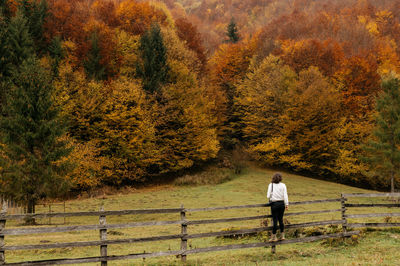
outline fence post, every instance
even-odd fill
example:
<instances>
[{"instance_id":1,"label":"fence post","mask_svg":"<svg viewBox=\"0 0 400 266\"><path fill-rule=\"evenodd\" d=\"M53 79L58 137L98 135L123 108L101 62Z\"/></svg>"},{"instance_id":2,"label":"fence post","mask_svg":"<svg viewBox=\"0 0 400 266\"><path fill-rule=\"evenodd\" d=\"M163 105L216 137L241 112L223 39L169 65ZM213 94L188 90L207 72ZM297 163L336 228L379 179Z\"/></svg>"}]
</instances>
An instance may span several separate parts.
<instances>
[{"instance_id":1,"label":"fence post","mask_svg":"<svg viewBox=\"0 0 400 266\"><path fill-rule=\"evenodd\" d=\"M0 215L0 248L2 249L4 246L4 236L2 233L3 229L5 228L6 220L4 216L6 215L7 211L7 205L6 201L3 200L2 209ZM5 252L4 250L0 250L0 265L4 265L5 263Z\"/></svg>"},{"instance_id":2,"label":"fence post","mask_svg":"<svg viewBox=\"0 0 400 266\"><path fill-rule=\"evenodd\" d=\"M342 193L341 195L341 206L342 222L342 227L343 233L346 233L347 231L347 224L346 211L345 202L347 201L346 197L345 199Z\"/></svg>"},{"instance_id":3,"label":"fence post","mask_svg":"<svg viewBox=\"0 0 400 266\"><path fill-rule=\"evenodd\" d=\"M107 240L107 229L100 229L100 241L104 241ZM100 245L100 255L103 257L107 256L107 245ZM99 218L99 224L102 225L106 225L106 216L104 215L100 215ZM105 261L101 261L101 266L106 266L107 264L107 260L103 260ZM104 210L104 206L101 206L100 211L103 212Z\"/></svg>"},{"instance_id":4,"label":"fence post","mask_svg":"<svg viewBox=\"0 0 400 266\"><path fill-rule=\"evenodd\" d=\"M180 215L181 213L181 222L182 220L181 229L181 235L182 233L181 242L181 251L182 253L186 251L187 249L187 241L186 237L187 233L187 225L185 224L186 220L186 212L184 208L184 206L182 203L181 207L182 209ZM181 255L181 260L182 262L186 262L186 255Z\"/></svg>"},{"instance_id":5,"label":"fence post","mask_svg":"<svg viewBox=\"0 0 400 266\"><path fill-rule=\"evenodd\" d=\"M271 253L274 254L276 253L276 245L272 245L271 248ZM273 228L273 219L271 216L271 224ZM272 216L272 211L271 214ZM272 230L271 233L272 235Z\"/></svg>"}]
</instances>

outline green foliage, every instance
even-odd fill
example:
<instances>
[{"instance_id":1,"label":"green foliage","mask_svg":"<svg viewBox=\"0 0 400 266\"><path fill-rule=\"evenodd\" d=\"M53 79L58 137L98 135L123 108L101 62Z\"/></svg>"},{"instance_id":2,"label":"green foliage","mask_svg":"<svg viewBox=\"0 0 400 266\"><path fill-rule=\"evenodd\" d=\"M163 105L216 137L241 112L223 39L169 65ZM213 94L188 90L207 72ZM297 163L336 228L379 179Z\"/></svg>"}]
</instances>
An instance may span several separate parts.
<instances>
[{"instance_id":1,"label":"green foliage","mask_svg":"<svg viewBox=\"0 0 400 266\"><path fill-rule=\"evenodd\" d=\"M84 62L84 66L86 73L88 77L97 81L102 80L106 78L105 66L103 66L101 62L102 58L101 51L99 45L98 33L95 30L91 35L91 46L89 52L88 52L86 61Z\"/></svg>"},{"instance_id":2,"label":"green foliage","mask_svg":"<svg viewBox=\"0 0 400 266\"><path fill-rule=\"evenodd\" d=\"M396 78L392 77L382 83L383 91L377 99L376 107L375 126L373 133L373 139L368 142L364 148L368 153L368 157L364 158L377 173L390 176L391 192L394 192L395 180L399 179L400 165L400 94L400 81Z\"/></svg>"},{"instance_id":3,"label":"green foliage","mask_svg":"<svg viewBox=\"0 0 400 266\"><path fill-rule=\"evenodd\" d=\"M32 57L23 61L18 70L14 70L12 74L13 83L10 88L7 97L7 102L3 109L4 115L0 118L1 132L1 166L2 170L1 181L1 192L16 200L28 203L28 212L33 212L35 201L50 196L58 196L68 187L64 176L69 169L69 163L65 158L70 152L62 138L65 134L65 123L59 118L59 110L54 107L53 98L53 87L48 77L35 58Z\"/></svg>"},{"instance_id":4,"label":"green foliage","mask_svg":"<svg viewBox=\"0 0 400 266\"><path fill-rule=\"evenodd\" d=\"M227 27L227 31L226 34L229 39L225 42L236 43L238 42L240 38L238 32L237 26L235 21L232 17L230 21L230 22Z\"/></svg>"},{"instance_id":5,"label":"green foliage","mask_svg":"<svg viewBox=\"0 0 400 266\"><path fill-rule=\"evenodd\" d=\"M29 27L28 22L24 15L19 11L18 11L16 15L11 19L7 35L8 35L8 43L9 61L11 65L12 63L13 68L19 67L23 61L31 57L34 53L34 44L31 36L29 32Z\"/></svg>"},{"instance_id":6,"label":"green foliage","mask_svg":"<svg viewBox=\"0 0 400 266\"><path fill-rule=\"evenodd\" d=\"M59 72L58 68L61 61L64 58L65 54L65 53L62 47L62 41L60 36L57 36L53 38L48 48L49 54L52 60L51 61L51 67L53 74L55 77L58 76Z\"/></svg>"},{"instance_id":7,"label":"green foliage","mask_svg":"<svg viewBox=\"0 0 400 266\"><path fill-rule=\"evenodd\" d=\"M168 76L169 68L167 64L167 51L163 41L163 39L160 28L159 24L153 24L150 29L145 32L140 39L139 52L140 57L141 61L137 66L137 75L142 78L143 84L143 88L150 93L159 91L161 85L166 84Z\"/></svg>"},{"instance_id":8,"label":"green foliage","mask_svg":"<svg viewBox=\"0 0 400 266\"><path fill-rule=\"evenodd\" d=\"M49 14L48 8L46 0L35 1L25 0L19 0L19 9L22 14L26 17L30 35L31 35L34 40L36 53L40 54L45 53L46 49L46 45L44 37L44 23Z\"/></svg>"}]
</instances>

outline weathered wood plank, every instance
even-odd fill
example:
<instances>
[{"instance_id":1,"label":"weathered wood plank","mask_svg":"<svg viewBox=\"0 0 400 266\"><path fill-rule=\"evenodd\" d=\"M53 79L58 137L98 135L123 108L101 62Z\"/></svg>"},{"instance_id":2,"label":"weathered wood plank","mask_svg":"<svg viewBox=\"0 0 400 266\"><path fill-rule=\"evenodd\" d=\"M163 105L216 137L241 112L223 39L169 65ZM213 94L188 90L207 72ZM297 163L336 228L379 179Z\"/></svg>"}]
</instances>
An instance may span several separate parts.
<instances>
[{"instance_id":1,"label":"weathered wood plank","mask_svg":"<svg viewBox=\"0 0 400 266\"><path fill-rule=\"evenodd\" d=\"M96 225L84 225L70 226L56 227L34 228L24 228L8 229L4 229L0 234L5 235L21 235L43 233L54 233L63 232L82 231L93 230L108 229L131 228L133 227L152 226L170 225L177 224L181 224L183 221L154 221L152 222L141 222L121 224Z\"/></svg>"},{"instance_id":2,"label":"weathered wood plank","mask_svg":"<svg viewBox=\"0 0 400 266\"><path fill-rule=\"evenodd\" d=\"M99 211L90 211L86 212L69 212L63 213L65 212L44 213L26 214L4 215L0 215L0 218L4 218L8 220L13 220L29 218L38 218L61 217L69 217L92 216L99 216L103 213ZM115 215L125 215L144 214L148 214L171 213L179 213L183 210L180 208L171 208L169 209L153 209L131 210L109 211L104 211L104 215L108 216Z\"/></svg>"},{"instance_id":3,"label":"weathered wood plank","mask_svg":"<svg viewBox=\"0 0 400 266\"><path fill-rule=\"evenodd\" d=\"M290 216L303 215L318 214L325 213L340 212L343 210L341 209L333 209L331 210L312 211L304 212L289 213L285 213L284 216Z\"/></svg>"},{"instance_id":4,"label":"weathered wood plank","mask_svg":"<svg viewBox=\"0 0 400 266\"><path fill-rule=\"evenodd\" d=\"M181 222L182 220L181 228L181 232L182 236L181 241L181 253L183 254L187 249L187 239L183 236L187 235L187 231L186 216L186 212L183 210L181 213ZM186 255L182 255L181 258L181 260L184 264L186 261ZM183 208L183 204L181 207Z\"/></svg>"},{"instance_id":5,"label":"weathered wood plank","mask_svg":"<svg viewBox=\"0 0 400 266\"><path fill-rule=\"evenodd\" d=\"M266 203L262 203L264 204L241 205L235 206L225 206L215 207L201 208L197 208L185 209L186 212L191 212L208 211L225 210L232 209L251 208L257 208L268 207ZM341 200L339 199L324 199L320 200L303 201L297 202L291 202L290 205L292 205L313 204L331 202L337 202Z\"/></svg>"},{"instance_id":6,"label":"weathered wood plank","mask_svg":"<svg viewBox=\"0 0 400 266\"><path fill-rule=\"evenodd\" d=\"M322 203L331 202L339 202L342 200L339 198L335 198L337 199L330 199L316 200L306 201L294 202L288 203L291 205L295 205L312 204Z\"/></svg>"},{"instance_id":7,"label":"weathered wood plank","mask_svg":"<svg viewBox=\"0 0 400 266\"><path fill-rule=\"evenodd\" d=\"M107 239L107 229L101 229L99 230L100 236L100 241L106 241ZM107 256L107 245L102 244L101 246L100 244L100 256L105 257ZM106 225L106 216L104 215L100 215L99 218L99 225L104 226ZM106 260L102 260L104 261L101 261L101 266L105 266L107 265L107 261ZM100 212L104 212L104 207L103 205L100 209Z\"/></svg>"},{"instance_id":8,"label":"weathered wood plank","mask_svg":"<svg viewBox=\"0 0 400 266\"><path fill-rule=\"evenodd\" d=\"M258 208L267 207L267 204L265 203L261 204L244 205L232 206L227 206L213 207L201 208L197 208L185 209L186 212L191 212L208 211L225 210L232 209L251 208Z\"/></svg>"},{"instance_id":9,"label":"weathered wood plank","mask_svg":"<svg viewBox=\"0 0 400 266\"><path fill-rule=\"evenodd\" d=\"M48 265L71 264L84 263L95 262L99 262L103 260L110 261L143 258L157 257L175 255L184 255L214 251L228 250L235 249L251 248L256 247L266 247L274 245L280 245L293 243L306 242L310 242L330 238L343 237L347 237L353 235L359 234L359 231L352 231L344 234L340 233L302 238L285 240L277 242L272 243L266 242L245 244L233 245L211 247L194 249L190 250L186 250L184 254L180 251L157 252L151 253L144 253L124 255L101 257L80 258L72 259L59 259L53 260L33 261L17 263L9 263L5 265Z\"/></svg>"},{"instance_id":10,"label":"weathered wood plank","mask_svg":"<svg viewBox=\"0 0 400 266\"><path fill-rule=\"evenodd\" d=\"M348 194L343 194L343 197L400 197L400 193L346 193Z\"/></svg>"},{"instance_id":11,"label":"weathered wood plank","mask_svg":"<svg viewBox=\"0 0 400 266\"><path fill-rule=\"evenodd\" d=\"M139 238L120 239L112 240L100 241L70 242L62 243L46 244L30 245L8 246L3 246L0 250L23 250L46 249L62 248L75 247L80 247L95 246L104 245L121 244L134 243L147 242L167 240L178 239L182 238L182 234L178 234L174 235L158 236L153 237Z\"/></svg>"},{"instance_id":12,"label":"weathered wood plank","mask_svg":"<svg viewBox=\"0 0 400 266\"><path fill-rule=\"evenodd\" d=\"M352 228L369 227L399 227L400 225L400 223L348 223L347 226Z\"/></svg>"},{"instance_id":13,"label":"weathered wood plank","mask_svg":"<svg viewBox=\"0 0 400 266\"><path fill-rule=\"evenodd\" d=\"M8 263L4 265L20 266L31 265L52 265L71 264L88 263L93 262L108 261L123 260L143 258L158 257L176 255L180 255L182 251L177 251L156 252L152 253L143 253L124 255L118 255L103 257L91 257L85 258L63 259L46 260L38 261L31 261L15 263Z\"/></svg>"},{"instance_id":14,"label":"weathered wood plank","mask_svg":"<svg viewBox=\"0 0 400 266\"><path fill-rule=\"evenodd\" d=\"M4 235L2 234L1 233L4 229L6 224L6 219L0 219L0 243L0 247L4 246L5 242L4 241ZM3 200L2 204L2 208L0 212L1 215L4 216L6 215L7 211L7 203ZM5 263L5 252L4 250L0 250L0 265L4 265Z\"/></svg>"},{"instance_id":15,"label":"weathered wood plank","mask_svg":"<svg viewBox=\"0 0 400 266\"><path fill-rule=\"evenodd\" d=\"M263 215L261 216L242 217L228 218L219 219L203 220L197 220L187 221L186 224L188 225L203 224L220 223L238 221L253 220L260 219L264 219L270 217L270 215Z\"/></svg>"},{"instance_id":16,"label":"weathered wood plank","mask_svg":"<svg viewBox=\"0 0 400 266\"><path fill-rule=\"evenodd\" d=\"M376 217L395 217L400 216L400 213L371 213L369 214L350 214L346 215L346 218L359 218Z\"/></svg>"},{"instance_id":17,"label":"weathered wood plank","mask_svg":"<svg viewBox=\"0 0 400 266\"><path fill-rule=\"evenodd\" d=\"M342 233L338 233L326 235L316 236L301 238L290 239L276 242L264 242L244 244L229 245L223 246L218 246L203 248L192 249L185 252L185 254L191 254L207 252L218 251L238 249L250 248L261 247L267 247L275 245L279 245L295 243L306 242L311 242L330 238L347 237L354 235L359 234L359 231L351 231L353 232Z\"/></svg>"},{"instance_id":18,"label":"weathered wood plank","mask_svg":"<svg viewBox=\"0 0 400 266\"><path fill-rule=\"evenodd\" d=\"M246 229L234 230L225 231L213 232L194 234L187 235L183 238L189 239L200 238L210 237L214 237L228 235L239 234L254 233L273 230L272 229L272 226L267 227L262 227ZM328 221L324 221L312 222L296 224L285 225L285 228L298 228L314 226L326 225L335 224L342 224L342 220L332 220Z\"/></svg>"},{"instance_id":19,"label":"weathered wood plank","mask_svg":"<svg viewBox=\"0 0 400 266\"><path fill-rule=\"evenodd\" d=\"M400 204L388 204L372 203L368 204L370 203L366 204L345 204L345 207L400 207Z\"/></svg>"}]
</instances>

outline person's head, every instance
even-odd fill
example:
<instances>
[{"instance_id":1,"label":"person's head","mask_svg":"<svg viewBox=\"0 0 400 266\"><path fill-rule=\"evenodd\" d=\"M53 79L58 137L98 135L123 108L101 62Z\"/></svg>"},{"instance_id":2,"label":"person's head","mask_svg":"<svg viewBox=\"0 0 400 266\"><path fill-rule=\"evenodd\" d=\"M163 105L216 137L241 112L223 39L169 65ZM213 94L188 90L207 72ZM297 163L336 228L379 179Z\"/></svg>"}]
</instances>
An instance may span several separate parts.
<instances>
[{"instance_id":1,"label":"person's head","mask_svg":"<svg viewBox=\"0 0 400 266\"><path fill-rule=\"evenodd\" d=\"M272 183L280 183L282 180L282 175L279 173L275 173L272 177Z\"/></svg>"}]
</instances>

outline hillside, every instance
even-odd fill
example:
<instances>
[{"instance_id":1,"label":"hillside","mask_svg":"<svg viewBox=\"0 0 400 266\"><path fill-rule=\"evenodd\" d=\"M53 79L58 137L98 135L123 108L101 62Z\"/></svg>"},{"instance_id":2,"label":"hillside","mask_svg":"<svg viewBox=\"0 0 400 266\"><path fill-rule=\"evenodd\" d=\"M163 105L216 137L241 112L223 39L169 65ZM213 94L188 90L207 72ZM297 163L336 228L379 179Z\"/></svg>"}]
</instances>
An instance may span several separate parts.
<instances>
[{"instance_id":1,"label":"hillside","mask_svg":"<svg viewBox=\"0 0 400 266\"><path fill-rule=\"evenodd\" d=\"M81 211L98 210L100 205L104 204L106 210L178 207L183 204L188 208L252 204L265 202L266 185L273 171L261 169L248 169L245 173L228 182L217 185L209 185L194 187L177 187L170 185L142 189L118 194L102 196L95 198L67 201L67 211ZM290 265L335 264L346 265L356 261L361 264L366 263L380 262L388 265L399 259L399 254L394 251L400 242L398 230L368 232L359 240L359 244L355 245L349 243L343 244L324 245L319 242L315 243L280 246L276 255L271 255L270 250L262 248L200 254L188 256L188 263L196 265L216 265L223 264L246 265L253 264L262 265L272 263ZM284 173L284 181L288 187L290 201L299 201L315 199L335 198L342 192L367 192L365 190L291 174ZM10 252L7 256L8 261L16 261L29 258L42 259L52 257L77 257L87 255L97 255L98 247L87 248L39 251L30 253L26 252ZM180 241L164 241L131 245L109 245L109 254L124 254L128 253L157 251L178 248ZM146 227L135 229L110 230L109 239L162 235L175 233L181 229L177 226L164 226L162 227ZM204 213L189 215L188 219L234 217L260 215L266 210L259 209L251 210L247 209ZM243 228L260 225L260 221L250 221L244 222L227 224L195 225L188 228L190 233L215 231L235 227ZM189 247L197 247L255 242L261 240L250 237L236 240L213 238L194 240L189 240ZM162 215L142 215L130 217L113 217L107 218L107 223L119 223L137 221L172 220L177 218L173 213ZM337 207L335 203L321 205L293 206L289 212L296 212L304 210L331 208ZM145 260L145 265L160 264L180 264L180 259L173 257ZM83 241L98 239L98 232L84 232L79 234L68 234L69 238ZM289 220L293 223L333 218L335 214L326 215L311 215ZM34 243L40 240L35 237L26 238L18 237L10 237L7 241L8 245L27 241ZM72 220L68 218L67 223L71 225L97 223L95 218L90 220L83 218ZM66 235L51 234L46 238L49 243L55 242L60 238L65 239ZM142 264L141 259L129 263L115 262L109 265L131 265ZM380 246L372 250L378 241Z\"/></svg>"}]
</instances>

